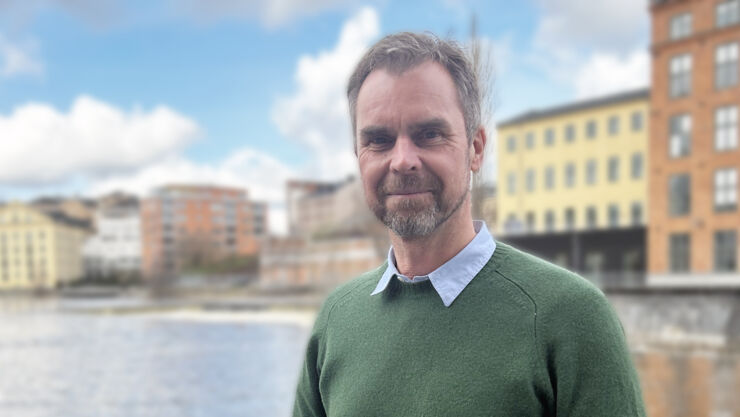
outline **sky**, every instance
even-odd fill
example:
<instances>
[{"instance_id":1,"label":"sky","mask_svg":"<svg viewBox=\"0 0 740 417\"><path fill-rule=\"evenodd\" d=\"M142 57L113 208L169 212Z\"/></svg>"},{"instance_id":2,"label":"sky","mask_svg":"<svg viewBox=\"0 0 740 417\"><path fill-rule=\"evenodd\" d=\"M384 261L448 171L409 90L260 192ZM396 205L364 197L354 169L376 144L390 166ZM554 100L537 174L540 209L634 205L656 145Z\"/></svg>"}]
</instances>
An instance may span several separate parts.
<instances>
[{"instance_id":1,"label":"sky","mask_svg":"<svg viewBox=\"0 0 740 417\"><path fill-rule=\"evenodd\" d=\"M530 110L646 86L649 79L649 18L646 0L526 0L521 2L462 0L394 1L283 0L0 0L0 201L25 200L41 196L98 196L118 189L144 196L155 187L170 183L218 184L246 188L250 199L269 203L271 231L279 233L286 231L284 183L288 179L340 180L357 173L344 88L349 74L365 50L384 35L400 31L429 31L469 46L473 15L491 76L487 80L489 147L483 174L485 181L496 182L496 122Z\"/></svg>"}]
</instances>

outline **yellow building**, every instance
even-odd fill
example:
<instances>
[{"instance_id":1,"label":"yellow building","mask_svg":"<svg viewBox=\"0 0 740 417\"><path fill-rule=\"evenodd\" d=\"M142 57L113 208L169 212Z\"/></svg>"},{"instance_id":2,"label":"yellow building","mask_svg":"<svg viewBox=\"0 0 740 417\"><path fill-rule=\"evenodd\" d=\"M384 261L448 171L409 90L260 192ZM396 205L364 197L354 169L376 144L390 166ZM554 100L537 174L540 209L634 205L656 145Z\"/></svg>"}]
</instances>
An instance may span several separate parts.
<instances>
[{"instance_id":1,"label":"yellow building","mask_svg":"<svg viewBox=\"0 0 740 417\"><path fill-rule=\"evenodd\" d=\"M498 124L498 177L499 181L498 206L500 233L536 233L603 228L628 227L645 224L647 188L647 167L649 90L640 90L525 114Z\"/></svg>"},{"instance_id":2,"label":"yellow building","mask_svg":"<svg viewBox=\"0 0 740 417\"><path fill-rule=\"evenodd\" d=\"M647 214L649 90L643 89L526 113L498 124L498 235L527 247L538 248L556 262L578 271L613 273L617 271L644 269L644 237ZM537 237L561 236L561 240L535 241ZM619 242L621 252L617 253L610 247L610 242ZM624 233L615 235L616 230Z\"/></svg>"},{"instance_id":3,"label":"yellow building","mask_svg":"<svg viewBox=\"0 0 740 417\"><path fill-rule=\"evenodd\" d=\"M79 278L83 275L83 267L81 250L86 234L81 221L72 219L60 214L47 214L21 203L10 203L0 207L0 289L26 289L53 288L60 284Z\"/></svg>"}]
</instances>

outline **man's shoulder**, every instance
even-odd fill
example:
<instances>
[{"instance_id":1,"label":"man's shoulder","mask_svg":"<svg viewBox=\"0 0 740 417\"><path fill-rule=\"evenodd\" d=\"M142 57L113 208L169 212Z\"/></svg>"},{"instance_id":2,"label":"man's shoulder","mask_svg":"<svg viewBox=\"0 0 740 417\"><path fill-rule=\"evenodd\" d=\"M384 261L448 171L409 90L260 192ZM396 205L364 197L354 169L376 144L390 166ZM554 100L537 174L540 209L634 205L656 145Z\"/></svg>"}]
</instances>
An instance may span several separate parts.
<instances>
[{"instance_id":1,"label":"man's shoulder","mask_svg":"<svg viewBox=\"0 0 740 417\"><path fill-rule=\"evenodd\" d=\"M387 268L387 260L380 265L374 269L366 272L352 279L345 283L340 285L330 293L325 302L323 308L326 310L332 310L337 304L342 304L360 294L369 298L372 290L377 284L380 278Z\"/></svg>"},{"instance_id":2,"label":"man's shoulder","mask_svg":"<svg viewBox=\"0 0 740 417\"><path fill-rule=\"evenodd\" d=\"M598 299L604 299L603 293L589 281L575 273L539 257L502 242L497 242L496 252L493 259L496 266L496 271L505 279L509 281L527 295L535 305L551 304L555 303L560 304L571 300Z\"/></svg>"}]
</instances>

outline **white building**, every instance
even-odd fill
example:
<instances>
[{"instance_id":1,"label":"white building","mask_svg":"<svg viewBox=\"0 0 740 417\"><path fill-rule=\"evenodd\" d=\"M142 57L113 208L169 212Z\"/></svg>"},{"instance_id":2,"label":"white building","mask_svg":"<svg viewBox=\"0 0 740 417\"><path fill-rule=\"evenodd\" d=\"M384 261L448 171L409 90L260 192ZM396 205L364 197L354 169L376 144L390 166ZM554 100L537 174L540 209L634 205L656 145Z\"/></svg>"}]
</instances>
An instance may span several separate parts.
<instances>
[{"instance_id":1,"label":"white building","mask_svg":"<svg viewBox=\"0 0 740 417\"><path fill-rule=\"evenodd\" d=\"M126 276L130 277L137 275L141 272L141 259L142 255L141 238L141 222L138 205L128 205L101 209L96 214L97 233L87 240L83 248L83 254L86 276L93 277Z\"/></svg>"}]
</instances>

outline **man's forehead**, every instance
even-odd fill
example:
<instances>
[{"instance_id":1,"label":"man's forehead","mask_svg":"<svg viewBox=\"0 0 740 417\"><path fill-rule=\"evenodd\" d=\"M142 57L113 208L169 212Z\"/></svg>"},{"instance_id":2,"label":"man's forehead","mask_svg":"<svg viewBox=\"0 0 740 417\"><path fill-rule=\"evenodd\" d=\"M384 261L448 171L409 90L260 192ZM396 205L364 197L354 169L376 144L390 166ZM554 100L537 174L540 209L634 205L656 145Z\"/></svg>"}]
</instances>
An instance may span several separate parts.
<instances>
[{"instance_id":1,"label":"man's forehead","mask_svg":"<svg viewBox=\"0 0 740 417\"><path fill-rule=\"evenodd\" d=\"M395 73L385 68L379 68L372 71L368 76L359 91L357 103L357 117L358 125L366 123L370 119L386 119L403 116L397 112L402 109L404 117L423 118L440 117L442 113L458 110L462 116L456 89L452 78L443 66L433 61L426 61L421 64L400 73Z\"/></svg>"}]
</instances>

